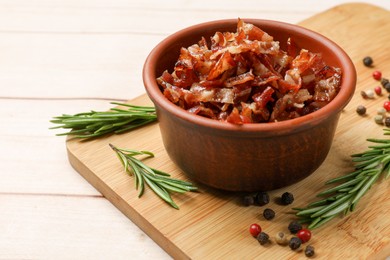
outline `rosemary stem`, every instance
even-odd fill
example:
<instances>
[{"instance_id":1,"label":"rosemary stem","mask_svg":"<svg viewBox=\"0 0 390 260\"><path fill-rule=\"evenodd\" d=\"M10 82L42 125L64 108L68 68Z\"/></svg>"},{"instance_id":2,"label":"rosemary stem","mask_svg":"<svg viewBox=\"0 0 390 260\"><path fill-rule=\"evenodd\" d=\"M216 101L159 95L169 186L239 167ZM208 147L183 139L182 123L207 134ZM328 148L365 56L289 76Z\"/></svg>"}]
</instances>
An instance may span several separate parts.
<instances>
[{"instance_id":1,"label":"rosemary stem","mask_svg":"<svg viewBox=\"0 0 390 260\"><path fill-rule=\"evenodd\" d=\"M148 124L157 120L157 115L154 107L136 106L128 104L113 102L112 104L123 106L128 109L112 108L108 111L101 112L93 111L80 113L72 115L63 114L62 116L53 117L53 118L50 122L58 125L49 129L56 129L60 128L67 129L73 129L70 131L56 135L70 135L77 138L82 138L89 139L111 133L117 134L129 131L141 126Z\"/></svg>"},{"instance_id":2,"label":"rosemary stem","mask_svg":"<svg viewBox=\"0 0 390 260\"><path fill-rule=\"evenodd\" d=\"M190 191L196 191L197 187L193 186L192 183L173 178L167 173L151 168L135 157L139 155L145 155L149 157L154 157L154 154L148 151L139 151L135 150L118 148L112 144L108 144L117 155L123 164L125 172L134 177L135 179L135 185L136 189L139 189L138 197L143 196L145 184L158 196L174 208L179 209L178 205L173 200L170 193L184 193Z\"/></svg>"},{"instance_id":3,"label":"rosemary stem","mask_svg":"<svg viewBox=\"0 0 390 260\"><path fill-rule=\"evenodd\" d=\"M360 200L380 177L384 172L385 178L390 176L390 139L373 139L366 140L377 144L368 146L368 150L361 153L352 154L352 161L355 165L355 170L343 176L337 177L326 181L327 185L335 183L341 183L336 186L328 189L317 194L317 197L324 197L326 198L309 203L307 207L301 208L295 208L297 217L301 219L302 222L309 223L308 228L313 229L321 226L337 216L341 214L347 214L355 209ZM390 129L384 129L384 135L390 135Z\"/></svg>"}]
</instances>

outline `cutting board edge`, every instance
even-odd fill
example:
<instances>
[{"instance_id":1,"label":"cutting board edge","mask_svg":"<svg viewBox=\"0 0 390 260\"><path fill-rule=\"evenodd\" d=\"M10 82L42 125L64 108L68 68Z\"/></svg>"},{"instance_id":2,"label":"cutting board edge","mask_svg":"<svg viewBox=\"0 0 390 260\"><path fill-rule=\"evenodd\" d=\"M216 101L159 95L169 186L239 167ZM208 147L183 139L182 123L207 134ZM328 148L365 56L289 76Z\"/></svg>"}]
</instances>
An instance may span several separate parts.
<instances>
[{"instance_id":1,"label":"cutting board edge","mask_svg":"<svg viewBox=\"0 0 390 260\"><path fill-rule=\"evenodd\" d=\"M142 215L138 213L135 209L116 193L115 190L111 189L109 185L103 181L95 174L83 163L79 160L71 150L68 143L72 141L67 139L66 146L68 160L71 166L98 191L111 203L130 220L136 225L144 232L165 251L171 256L176 259L192 259L170 240L165 239L163 234L156 228L150 223L146 221L142 221ZM121 207L122 203L131 206L129 207ZM144 94L134 99L144 97ZM110 193L115 194L115 196L110 195Z\"/></svg>"}]
</instances>

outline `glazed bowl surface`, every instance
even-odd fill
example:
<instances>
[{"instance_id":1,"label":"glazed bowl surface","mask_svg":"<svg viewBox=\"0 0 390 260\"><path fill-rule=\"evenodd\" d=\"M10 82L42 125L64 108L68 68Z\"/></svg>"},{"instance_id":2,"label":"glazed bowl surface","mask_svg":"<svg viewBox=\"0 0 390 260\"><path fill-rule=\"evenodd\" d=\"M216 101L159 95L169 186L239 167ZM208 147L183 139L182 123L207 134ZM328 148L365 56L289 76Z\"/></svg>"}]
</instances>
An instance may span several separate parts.
<instances>
[{"instance_id":1,"label":"glazed bowl surface","mask_svg":"<svg viewBox=\"0 0 390 260\"><path fill-rule=\"evenodd\" d=\"M255 19L242 19L247 23L257 26L280 42L281 49L286 49L287 38L291 37L299 48L322 54L323 58L328 65L342 68L342 80L340 90L336 97L324 107L312 113L293 119L271 123L258 123L238 125L219 121L192 114L172 103L164 96L156 80L166 69L171 73L179 55L181 47L187 47L197 42L204 36L207 40L218 31L223 32L227 31L235 32L237 24L237 19L227 19L198 24L179 31L169 36L157 45L150 53L144 65L143 78L146 92L156 107L160 129L164 146L172 161L185 173L191 178L214 188L231 191L265 191L284 187L299 181L313 173L324 161L330 149L341 112L353 96L356 84L356 73L353 63L345 52L336 44L327 38L317 33L299 26L275 21Z\"/></svg>"}]
</instances>

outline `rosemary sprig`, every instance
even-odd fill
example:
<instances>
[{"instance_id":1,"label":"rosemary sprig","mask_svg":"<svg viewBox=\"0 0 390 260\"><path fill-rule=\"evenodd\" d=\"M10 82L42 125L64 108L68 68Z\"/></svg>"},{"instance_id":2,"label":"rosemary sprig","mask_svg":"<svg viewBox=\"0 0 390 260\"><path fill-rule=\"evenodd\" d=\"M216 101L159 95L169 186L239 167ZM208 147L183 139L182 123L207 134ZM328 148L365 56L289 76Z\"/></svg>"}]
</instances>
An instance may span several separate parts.
<instances>
[{"instance_id":1,"label":"rosemary sprig","mask_svg":"<svg viewBox=\"0 0 390 260\"><path fill-rule=\"evenodd\" d=\"M339 183L339 185L328 189L316 195L324 198L309 204L306 208L293 208L298 211L296 214L302 223L309 223L308 229L312 229L317 228L339 215L343 213L344 215L353 211L356 207L359 201L379 178L384 173L386 180L390 175L390 139L366 139L375 145L368 146L369 150L356 154L352 155L352 161L355 165L355 170L349 174L326 181L326 184L330 184ZM390 135L390 129L384 129L384 135Z\"/></svg>"},{"instance_id":2,"label":"rosemary sprig","mask_svg":"<svg viewBox=\"0 0 390 260\"><path fill-rule=\"evenodd\" d=\"M171 178L169 174L149 167L133 156L141 155L145 155L150 157L154 157L154 154L148 151L140 151L125 149L118 148L111 144L109 144L111 148L115 151L117 155L124 167L126 172L130 175L135 176L135 183L136 189L140 189L139 190L138 198L142 196L145 188L145 183L160 197L169 204L173 207L177 209L179 208L173 200L170 195L171 192L184 193L188 191L196 191L197 187L193 186L192 183L177 179Z\"/></svg>"},{"instance_id":3,"label":"rosemary sprig","mask_svg":"<svg viewBox=\"0 0 390 260\"><path fill-rule=\"evenodd\" d=\"M101 136L109 133L113 133L117 134L125 132L152 122L157 119L156 112L154 107L138 106L128 104L112 102L112 104L128 107L128 109L112 108L108 111L104 112L91 111L72 115L64 114L53 118L50 122L58 125L49 129L56 129L60 128L67 129L72 129L71 131L64 133L57 134L57 136L67 135L71 135L77 138L92 138Z\"/></svg>"}]
</instances>

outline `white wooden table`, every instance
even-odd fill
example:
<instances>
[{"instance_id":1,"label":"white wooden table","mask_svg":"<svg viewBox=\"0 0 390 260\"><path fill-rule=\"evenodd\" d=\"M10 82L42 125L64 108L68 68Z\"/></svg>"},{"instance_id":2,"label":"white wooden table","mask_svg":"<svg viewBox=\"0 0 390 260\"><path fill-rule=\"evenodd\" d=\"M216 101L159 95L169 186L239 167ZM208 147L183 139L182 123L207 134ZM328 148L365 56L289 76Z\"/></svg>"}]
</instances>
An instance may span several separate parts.
<instances>
[{"instance_id":1,"label":"white wooden table","mask_svg":"<svg viewBox=\"0 0 390 260\"><path fill-rule=\"evenodd\" d=\"M144 60L152 48L163 38L179 29L198 23L223 18L263 18L295 23L346 1L342 0L313 1L307 0L284 0L274 1L252 0L243 1L219 0L215 1L143 0L0 0L0 210L0 259L170 259L167 254L135 225L123 215L73 169L67 161L64 137L53 136L60 131L49 130L51 117L65 113L71 114L91 110L108 110L111 106L109 102L115 100L124 101L138 96L144 93L141 73ZM390 0L372 0L368 2L390 10Z\"/></svg>"}]
</instances>

